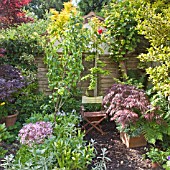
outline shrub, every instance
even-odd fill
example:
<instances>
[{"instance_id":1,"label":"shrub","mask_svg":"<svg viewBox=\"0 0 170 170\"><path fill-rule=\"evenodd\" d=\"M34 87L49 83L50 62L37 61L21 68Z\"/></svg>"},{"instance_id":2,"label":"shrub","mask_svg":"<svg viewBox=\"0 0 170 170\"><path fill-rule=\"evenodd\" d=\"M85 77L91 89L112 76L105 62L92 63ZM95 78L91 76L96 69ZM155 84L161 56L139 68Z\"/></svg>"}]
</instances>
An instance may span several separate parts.
<instances>
[{"instance_id":1,"label":"shrub","mask_svg":"<svg viewBox=\"0 0 170 170\"><path fill-rule=\"evenodd\" d=\"M137 18L138 22L137 29L139 33L139 34L144 35L145 38L150 42L150 46L147 50L147 54L143 54L139 55L140 62L144 64L145 66L146 72L149 77L149 80L152 82L154 90L160 92L166 97L170 95L170 90L169 86L170 82L169 76L170 64L170 45L169 41L170 37L170 33L169 35L170 30L169 17L170 3L166 3L163 1L156 1L153 5L149 3L141 3L138 12Z\"/></svg>"},{"instance_id":2,"label":"shrub","mask_svg":"<svg viewBox=\"0 0 170 170\"><path fill-rule=\"evenodd\" d=\"M103 103L104 106L107 110L107 114L111 115L111 120L115 120L116 121L118 130L121 131L128 133L131 136L139 136L142 132L149 143L155 144L156 140L160 140L163 141L164 134L165 135L169 135L170 130L170 126L168 124L163 118L161 113L160 112L159 108L155 107L151 105L149 100L144 91L140 89L140 90L133 86L127 85L118 84L114 84L110 89L107 94L104 98Z\"/></svg>"},{"instance_id":3,"label":"shrub","mask_svg":"<svg viewBox=\"0 0 170 170\"><path fill-rule=\"evenodd\" d=\"M142 122L151 121L155 115L154 112L149 113L148 111L152 108L151 104L150 104L149 100L143 90L140 89L140 90L135 87L130 85L114 84L112 86L105 97L104 96L103 104L106 109L106 113L111 116L111 120L115 120L118 125L121 125L119 130L122 131L128 130L126 131L133 134L133 131L139 131L140 128L141 130L141 124Z\"/></svg>"},{"instance_id":4,"label":"shrub","mask_svg":"<svg viewBox=\"0 0 170 170\"><path fill-rule=\"evenodd\" d=\"M107 110L107 114L111 115L109 116L114 116L117 111L119 114L123 113L119 111L124 111L125 116L126 115L132 115L129 117L136 117L140 116L136 113L139 112L144 115L146 111L148 111L149 110L151 106L149 100L143 90L140 89L140 90L135 87L136 86L117 84L113 84L111 88L109 90L107 94L104 98L103 103L104 106ZM127 118L129 118L128 116Z\"/></svg>"},{"instance_id":5,"label":"shrub","mask_svg":"<svg viewBox=\"0 0 170 170\"><path fill-rule=\"evenodd\" d=\"M23 124L31 115L33 113L37 113L41 112L41 114L46 113L53 113L54 111L53 107L53 103L49 103L49 97L44 95L43 93L29 93L26 91L27 92L17 97L17 99L15 103L15 105L17 109L20 114L18 121Z\"/></svg>"},{"instance_id":6,"label":"shrub","mask_svg":"<svg viewBox=\"0 0 170 170\"><path fill-rule=\"evenodd\" d=\"M7 100L9 101L13 96L14 93L18 92L19 89L21 89L27 85L25 80L24 77L23 77L18 69L13 67L14 66L8 65L0 65L0 100L4 101Z\"/></svg>"}]
</instances>

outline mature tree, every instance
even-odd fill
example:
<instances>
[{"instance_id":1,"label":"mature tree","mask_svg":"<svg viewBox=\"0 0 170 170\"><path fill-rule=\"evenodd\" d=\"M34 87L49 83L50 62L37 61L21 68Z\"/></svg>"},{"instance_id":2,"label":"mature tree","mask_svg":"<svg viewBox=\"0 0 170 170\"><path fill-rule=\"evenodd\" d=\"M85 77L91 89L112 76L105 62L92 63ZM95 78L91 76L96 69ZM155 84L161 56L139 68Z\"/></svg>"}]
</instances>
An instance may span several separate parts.
<instances>
[{"instance_id":1,"label":"mature tree","mask_svg":"<svg viewBox=\"0 0 170 170\"><path fill-rule=\"evenodd\" d=\"M80 0L80 3L79 1L78 5L80 9L83 13L85 15L89 13L91 11L100 12L103 6L108 4L111 0Z\"/></svg>"},{"instance_id":2,"label":"mature tree","mask_svg":"<svg viewBox=\"0 0 170 170\"><path fill-rule=\"evenodd\" d=\"M50 8L53 8L58 11L61 11L62 7L63 9L63 4L64 2L68 2L70 0L32 0L30 4L25 8L27 9L31 12L33 12L36 16L37 14L38 18L43 18L45 13L47 12L45 11L49 11Z\"/></svg>"},{"instance_id":3,"label":"mature tree","mask_svg":"<svg viewBox=\"0 0 170 170\"><path fill-rule=\"evenodd\" d=\"M32 0L0 0L0 28L6 27L10 25L17 24L24 22L27 22L33 20L30 18L25 16L25 14L22 10L23 6L25 6Z\"/></svg>"}]
</instances>

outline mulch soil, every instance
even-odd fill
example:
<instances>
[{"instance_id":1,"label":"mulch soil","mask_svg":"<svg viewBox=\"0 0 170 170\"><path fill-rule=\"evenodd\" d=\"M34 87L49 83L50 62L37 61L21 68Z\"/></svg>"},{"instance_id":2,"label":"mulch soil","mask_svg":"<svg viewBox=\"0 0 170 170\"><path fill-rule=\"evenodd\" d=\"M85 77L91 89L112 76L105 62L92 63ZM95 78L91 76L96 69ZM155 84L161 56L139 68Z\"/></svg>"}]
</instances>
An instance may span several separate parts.
<instances>
[{"instance_id":1,"label":"mulch soil","mask_svg":"<svg viewBox=\"0 0 170 170\"><path fill-rule=\"evenodd\" d=\"M98 157L101 153L101 148L106 148L108 152L106 156L110 158L112 160L109 162L107 162L107 170L151 170L151 162L149 159L145 159L143 158L143 154L147 152L146 151L145 149L149 147L149 146L133 148L128 148L124 145L120 139L118 131L117 131L113 122L105 122L102 124L102 128L105 133L106 134L102 135L100 133L95 130L90 131L85 137L85 139L89 141L92 139L96 141L95 148L97 149L98 155ZM96 157L93 161L93 164L97 161ZM90 169L94 165L91 165ZM157 170L158 170L162 168L158 168Z\"/></svg>"}]
</instances>

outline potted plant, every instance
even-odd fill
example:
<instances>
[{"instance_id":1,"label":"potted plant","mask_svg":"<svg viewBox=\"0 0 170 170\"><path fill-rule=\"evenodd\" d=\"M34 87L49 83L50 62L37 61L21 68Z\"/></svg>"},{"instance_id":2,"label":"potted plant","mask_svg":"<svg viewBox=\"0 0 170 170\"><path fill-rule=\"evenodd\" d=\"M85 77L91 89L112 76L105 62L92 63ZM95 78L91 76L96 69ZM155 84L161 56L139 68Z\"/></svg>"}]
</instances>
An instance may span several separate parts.
<instances>
[{"instance_id":1,"label":"potted plant","mask_svg":"<svg viewBox=\"0 0 170 170\"><path fill-rule=\"evenodd\" d=\"M21 74L18 69L10 65L0 65L0 104L1 102L0 110L1 110L0 114L0 118L2 122L4 121L2 119L6 118L5 119L6 126L9 126L14 125L14 124L16 120L16 116L18 115L15 105L15 103L17 96L22 88L24 88L27 84L25 79ZM8 118L9 118L15 121L12 121L12 123L10 119L10 124L8 125Z\"/></svg>"},{"instance_id":2,"label":"potted plant","mask_svg":"<svg viewBox=\"0 0 170 170\"><path fill-rule=\"evenodd\" d=\"M145 146L147 143L142 133L143 129L143 125L150 122L155 114L152 112L148 112L152 107L146 95L143 90L139 89L138 89L134 86L130 85L118 84L113 84L106 95L103 100L103 104L106 109L106 113L111 117L110 120L115 121L117 125L117 128L120 132L120 137L125 145L130 148L132 147Z\"/></svg>"},{"instance_id":3,"label":"potted plant","mask_svg":"<svg viewBox=\"0 0 170 170\"><path fill-rule=\"evenodd\" d=\"M165 162L167 155L166 157L167 153L166 152L161 150L157 148L152 147L147 153L146 151L146 155L152 162L152 167L153 169L156 168L160 167L163 162Z\"/></svg>"}]
</instances>

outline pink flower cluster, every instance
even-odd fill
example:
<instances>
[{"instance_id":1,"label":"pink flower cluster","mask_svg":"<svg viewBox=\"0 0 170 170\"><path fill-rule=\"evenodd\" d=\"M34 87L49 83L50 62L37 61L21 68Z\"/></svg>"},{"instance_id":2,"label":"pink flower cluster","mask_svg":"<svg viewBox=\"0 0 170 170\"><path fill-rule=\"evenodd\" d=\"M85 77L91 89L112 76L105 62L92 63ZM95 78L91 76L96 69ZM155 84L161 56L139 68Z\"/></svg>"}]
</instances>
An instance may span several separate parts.
<instances>
[{"instance_id":1,"label":"pink flower cluster","mask_svg":"<svg viewBox=\"0 0 170 170\"><path fill-rule=\"evenodd\" d=\"M53 132L52 125L50 122L39 121L39 122L34 123L36 124L30 123L24 126L23 127L19 132L20 141L23 145L24 144L31 146L34 143L39 144L43 142L45 138L50 136L51 134L52 136L52 130Z\"/></svg>"},{"instance_id":2,"label":"pink flower cluster","mask_svg":"<svg viewBox=\"0 0 170 170\"><path fill-rule=\"evenodd\" d=\"M113 84L111 88L109 90L107 94L104 98L103 100L103 104L106 109L106 113L112 117L111 120L115 120L122 125L123 128L128 124L131 122L134 123L139 120L139 118L143 116L146 120L152 120L153 117L155 117L155 113L154 112L150 112L150 109L153 109L153 105L152 107L151 105L148 98L144 92L144 91L135 87L130 85L114 84Z\"/></svg>"},{"instance_id":3,"label":"pink flower cluster","mask_svg":"<svg viewBox=\"0 0 170 170\"><path fill-rule=\"evenodd\" d=\"M113 85L106 96L104 97L103 104L107 109L107 113L111 115L112 115L119 110L125 109L130 110L131 110L134 108L135 108L141 111L142 114L149 110L150 104L150 103L146 95L143 90L138 89L135 87L130 85L114 84Z\"/></svg>"},{"instance_id":4,"label":"pink flower cluster","mask_svg":"<svg viewBox=\"0 0 170 170\"><path fill-rule=\"evenodd\" d=\"M116 120L116 122L120 123L123 129L124 127L125 129L125 125L130 124L130 122L134 123L138 120L139 116L138 114L132 111L125 109L117 111L111 119L112 120Z\"/></svg>"}]
</instances>

